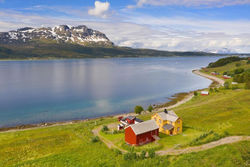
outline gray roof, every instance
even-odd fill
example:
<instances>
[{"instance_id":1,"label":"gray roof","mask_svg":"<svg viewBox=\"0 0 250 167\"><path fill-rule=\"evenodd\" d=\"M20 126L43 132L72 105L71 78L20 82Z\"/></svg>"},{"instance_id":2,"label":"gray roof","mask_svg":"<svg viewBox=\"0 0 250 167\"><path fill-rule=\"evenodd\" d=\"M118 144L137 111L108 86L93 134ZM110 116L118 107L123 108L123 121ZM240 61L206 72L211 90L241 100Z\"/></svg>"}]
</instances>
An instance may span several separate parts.
<instances>
[{"instance_id":1,"label":"gray roof","mask_svg":"<svg viewBox=\"0 0 250 167\"><path fill-rule=\"evenodd\" d=\"M143 122L143 120L136 118L135 117L135 121L139 122L139 123Z\"/></svg>"},{"instance_id":2,"label":"gray roof","mask_svg":"<svg viewBox=\"0 0 250 167\"><path fill-rule=\"evenodd\" d=\"M123 117L121 120L125 121L127 119L132 120L136 118L135 116L126 116L128 117Z\"/></svg>"},{"instance_id":3,"label":"gray roof","mask_svg":"<svg viewBox=\"0 0 250 167\"><path fill-rule=\"evenodd\" d=\"M169 124L165 124L163 127L164 130L170 130L174 128L173 125Z\"/></svg>"},{"instance_id":4,"label":"gray roof","mask_svg":"<svg viewBox=\"0 0 250 167\"><path fill-rule=\"evenodd\" d=\"M134 124L130 126L133 130L136 135L142 134L153 130L159 129L159 127L154 120L149 120L141 123L135 124Z\"/></svg>"},{"instance_id":5,"label":"gray roof","mask_svg":"<svg viewBox=\"0 0 250 167\"><path fill-rule=\"evenodd\" d=\"M158 113L158 114L161 118L161 119L170 121L175 122L179 117L172 111L168 111L168 113L162 112Z\"/></svg>"}]
</instances>

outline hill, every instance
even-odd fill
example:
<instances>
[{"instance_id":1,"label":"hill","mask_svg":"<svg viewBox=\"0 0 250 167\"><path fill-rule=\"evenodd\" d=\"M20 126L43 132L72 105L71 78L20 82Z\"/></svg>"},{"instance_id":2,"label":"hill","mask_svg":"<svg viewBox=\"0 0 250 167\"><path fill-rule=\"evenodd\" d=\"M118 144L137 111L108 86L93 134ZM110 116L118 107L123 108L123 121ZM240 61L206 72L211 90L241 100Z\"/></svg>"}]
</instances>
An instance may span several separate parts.
<instances>
[{"instance_id":1,"label":"hill","mask_svg":"<svg viewBox=\"0 0 250 167\"><path fill-rule=\"evenodd\" d=\"M63 58L61 59L74 58L97 58L120 57L150 57L181 56L199 56L216 55L216 54L201 52L176 52L160 51L149 49L134 49L132 48L115 46L112 41L110 41L106 35L96 30L93 30L83 25L72 27L65 25L59 25L61 26L51 27L35 28L27 27L18 29L18 30L0 33L0 59L56 59Z\"/></svg>"},{"instance_id":2,"label":"hill","mask_svg":"<svg viewBox=\"0 0 250 167\"><path fill-rule=\"evenodd\" d=\"M250 150L250 141L245 141L218 146L210 149L193 153L187 153L179 155L156 156L151 158L142 158L137 156L126 159L125 155L114 149L110 149L97 138L94 137L92 130L98 127L112 123L117 122L117 119L113 117L107 117L92 120L88 120L81 122L75 122L70 124L39 128L21 131L13 131L0 133L0 166L97 166L146 166L185 166L189 167L198 166L233 166L249 166ZM245 136L250 136L249 121L250 107L249 103L250 99L250 90L242 88L245 86L240 84L237 89L229 88L223 88L210 90L210 96L196 96L190 101L174 109L177 114L183 119L184 125L183 134L175 136L167 136L161 135L160 143L163 147L154 147L154 143L139 147L138 150L152 149L176 149L177 147L184 148L188 148L191 146L199 145L223 138L226 136L240 135ZM234 62L220 67L214 68L208 70L227 71L231 71L234 66L239 62ZM121 139L122 133L116 134L102 134L106 139L114 142ZM242 66L245 70L249 69L249 65L245 60L241 61ZM140 116L141 119L149 119L152 113L147 113ZM116 145L120 146L118 141Z\"/></svg>"}]
</instances>

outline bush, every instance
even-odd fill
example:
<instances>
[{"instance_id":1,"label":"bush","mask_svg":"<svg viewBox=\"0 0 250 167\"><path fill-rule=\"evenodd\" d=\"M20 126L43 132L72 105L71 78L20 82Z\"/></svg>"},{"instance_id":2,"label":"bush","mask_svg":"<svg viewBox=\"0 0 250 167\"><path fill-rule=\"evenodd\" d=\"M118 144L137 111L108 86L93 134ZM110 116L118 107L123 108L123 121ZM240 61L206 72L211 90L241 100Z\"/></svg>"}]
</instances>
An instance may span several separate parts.
<instances>
[{"instance_id":1,"label":"bush","mask_svg":"<svg viewBox=\"0 0 250 167\"><path fill-rule=\"evenodd\" d=\"M214 88L215 93L216 92L219 92L219 89L218 88Z\"/></svg>"},{"instance_id":2,"label":"bush","mask_svg":"<svg viewBox=\"0 0 250 167\"><path fill-rule=\"evenodd\" d=\"M93 138L92 136L91 142L94 143L98 142L100 140L98 136L94 136Z\"/></svg>"},{"instance_id":3,"label":"bush","mask_svg":"<svg viewBox=\"0 0 250 167\"><path fill-rule=\"evenodd\" d=\"M127 152L129 153L125 153L123 157L125 161L126 160L132 160L137 159L137 156L135 152Z\"/></svg>"},{"instance_id":4,"label":"bush","mask_svg":"<svg viewBox=\"0 0 250 167\"><path fill-rule=\"evenodd\" d=\"M250 80L248 80L245 85L245 89L250 89Z\"/></svg>"},{"instance_id":5,"label":"bush","mask_svg":"<svg viewBox=\"0 0 250 167\"><path fill-rule=\"evenodd\" d=\"M198 96L198 95L197 91L194 91L194 96Z\"/></svg>"},{"instance_id":6,"label":"bush","mask_svg":"<svg viewBox=\"0 0 250 167\"><path fill-rule=\"evenodd\" d=\"M153 108L152 105L149 105L147 110L150 112L152 112Z\"/></svg>"},{"instance_id":7,"label":"bush","mask_svg":"<svg viewBox=\"0 0 250 167\"><path fill-rule=\"evenodd\" d=\"M134 111L136 114L142 114L140 113L144 110L142 106L135 106Z\"/></svg>"},{"instance_id":8,"label":"bush","mask_svg":"<svg viewBox=\"0 0 250 167\"><path fill-rule=\"evenodd\" d=\"M242 66L241 65L241 63L236 63L236 67Z\"/></svg>"},{"instance_id":9,"label":"bush","mask_svg":"<svg viewBox=\"0 0 250 167\"><path fill-rule=\"evenodd\" d=\"M230 84L227 80L224 84L224 88L227 89L229 89Z\"/></svg>"},{"instance_id":10,"label":"bush","mask_svg":"<svg viewBox=\"0 0 250 167\"><path fill-rule=\"evenodd\" d=\"M146 151L142 150L140 154L140 158L143 159L145 159L146 155Z\"/></svg>"},{"instance_id":11,"label":"bush","mask_svg":"<svg viewBox=\"0 0 250 167\"><path fill-rule=\"evenodd\" d=\"M240 88L236 85L233 85L232 87L232 91L233 90Z\"/></svg>"},{"instance_id":12,"label":"bush","mask_svg":"<svg viewBox=\"0 0 250 167\"><path fill-rule=\"evenodd\" d=\"M215 89L211 88L209 89L209 93L211 93L215 91L213 90Z\"/></svg>"},{"instance_id":13,"label":"bush","mask_svg":"<svg viewBox=\"0 0 250 167\"><path fill-rule=\"evenodd\" d=\"M247 64L250 64L250 58L247 62Z\"/></svg>"},{"instance_id":14,"label":"bush","mask_svg":"<svg viewBox=\"0 0 250 167\"><path fill-rule=\"evenodd\" d=\"M114 149L115 154L117 155L121 155L122 153L120 150L116 149Z\"/></svg>"},{"instance_id":15,"label":"bush","mask_svg":"<svg viewBox=\"0 0 250 167\"><path fill-rule=\"evenodd\" d=\"M102 133L103 132L109 131L109 128L105 125L103 125L102 129Z\"/></svg>"},{"instance_id":16,"label":"bush","mask_svg":"<svg viewBox=\"0 0 250 167\"><path fill-rule=\"evenodd\" d=\"M244 72L244 69L243 68L239 68L234 70L234 74L240 74Z\"/></svg>"},{"instance_id":17,"label":"bush","mask_svg":"<svg viewBox=\"0 0 250 167\"><path fill-rule=\"evenodd\" d=\"M152 149L148 151L148 155L150 158L154 158L155 156L155 151Z\"/></svg>"}]
</instances>

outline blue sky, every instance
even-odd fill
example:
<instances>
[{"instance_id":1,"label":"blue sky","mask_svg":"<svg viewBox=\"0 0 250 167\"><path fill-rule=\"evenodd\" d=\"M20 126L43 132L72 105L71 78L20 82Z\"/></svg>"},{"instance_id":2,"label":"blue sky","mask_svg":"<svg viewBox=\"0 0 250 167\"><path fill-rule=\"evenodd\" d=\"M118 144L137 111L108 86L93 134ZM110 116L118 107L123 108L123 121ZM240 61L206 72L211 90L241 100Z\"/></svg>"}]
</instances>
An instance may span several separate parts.
<instances>
[{"instance_id":1,"label":"blue sky","mask_svg":"<svg viewBox=\"0 0 250 167\"><path fill-rule=\"evenodd\" d=\"M0 31L7 31L26 26L38 27L47 26L54 26L60 24L78 25L83 24L89 27L103 32L116 44L122 46L159 49L164 50L191 51L209 51L213 52L225 50L235 52L250 52L250 0L156 0L109 0L105 1L85 0L74 0L70 1L66 0L0 0Z\"/></svg>"}]
</instances>

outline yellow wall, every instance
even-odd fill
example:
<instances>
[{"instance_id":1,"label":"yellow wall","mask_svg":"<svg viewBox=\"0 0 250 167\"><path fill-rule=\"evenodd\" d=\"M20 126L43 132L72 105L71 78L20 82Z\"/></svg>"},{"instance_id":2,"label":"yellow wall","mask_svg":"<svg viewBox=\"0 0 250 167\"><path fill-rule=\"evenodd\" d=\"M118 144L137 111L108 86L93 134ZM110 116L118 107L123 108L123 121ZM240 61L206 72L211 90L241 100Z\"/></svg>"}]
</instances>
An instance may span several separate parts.
<instances>
[{"instance_id":1,"label":"yellow wall","mask_svg":"<svg viewBox=\"0 0 250 167\"><path fill-rule=\"evenodd\" d=\"M172 124L174 126L173 133L171 134L175 135L181 133L182 133L182 120L180 118L175 121L177 122L172 122L172 123L169 121L164 121L159 117L157 113L155 114L150 118L153 119L154 119L158 125L159 127L159 131L162 133L166 133L164 134L170 135L170 131L162 129L164 128L162 127L166 124ZM178 130L179 127L179 132Z\"/></svg>"}]
</instances>

